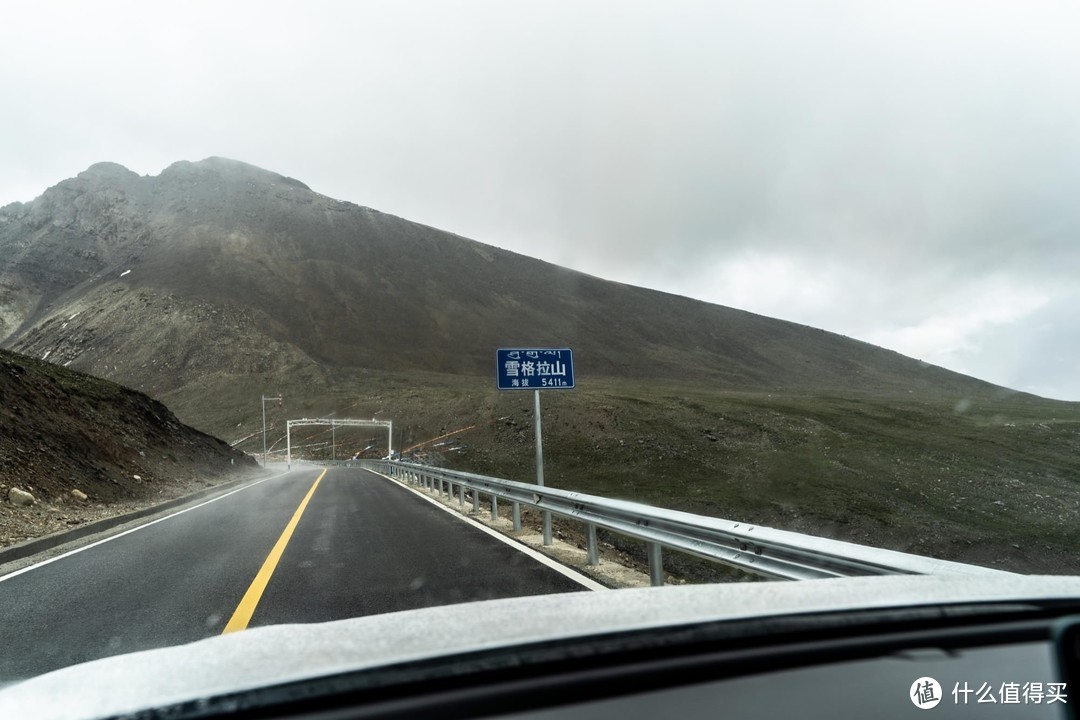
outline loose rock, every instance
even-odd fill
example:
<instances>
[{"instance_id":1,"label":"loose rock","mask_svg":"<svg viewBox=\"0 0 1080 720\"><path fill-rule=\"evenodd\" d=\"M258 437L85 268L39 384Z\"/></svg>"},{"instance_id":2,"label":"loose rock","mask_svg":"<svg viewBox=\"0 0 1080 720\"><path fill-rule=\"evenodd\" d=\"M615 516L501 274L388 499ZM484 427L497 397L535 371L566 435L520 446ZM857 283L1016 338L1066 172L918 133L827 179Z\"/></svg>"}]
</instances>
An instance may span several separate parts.
<instances>
[{"instance_id":1,"label":"loose rock","mask_svg":"<svg viewBox=\"0 0 1080 720\"><path fill-rule=\"evenodd\" d=\"M9 501L18 506L27 506L32 505L35 501L34 496L30 493L14 487L9 490L8 497Z\"/></svg>"},{"instance_id":2,"label":"loose rock","mask_svg":"<svg viewBox=\"0 0 1080 720\"><path fill-rule=\"evenodd\" d=\"M74 489L70 492L71 496L80 501L85 501L89 498L87 495L78 489Z\"/></svg>"}]
</instances>

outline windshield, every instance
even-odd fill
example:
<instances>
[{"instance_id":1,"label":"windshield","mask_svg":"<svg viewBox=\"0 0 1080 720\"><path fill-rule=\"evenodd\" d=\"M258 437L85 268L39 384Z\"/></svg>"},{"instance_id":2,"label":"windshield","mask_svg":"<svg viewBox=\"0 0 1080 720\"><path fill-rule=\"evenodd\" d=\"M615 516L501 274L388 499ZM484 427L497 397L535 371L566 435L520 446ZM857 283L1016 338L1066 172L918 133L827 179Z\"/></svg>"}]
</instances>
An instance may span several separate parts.
<instances>
[{"instance_id":1,"label":"windshield","mask_svg":"<svg viewBox=\"0 0 1080 720\"><path fill-rule=\"evenodd\" d=\"M1080 574L1080 375L1078 363L1080 114L1076 4L873 2L792 3L227 2L223 3L45 2L6 8L0 31L0 571L0 683L12 683L87 661L281 625L310 624L515 597L607 592L618 607L623 588L818 579L891 573Z\"/></svg>"}]
</instances>

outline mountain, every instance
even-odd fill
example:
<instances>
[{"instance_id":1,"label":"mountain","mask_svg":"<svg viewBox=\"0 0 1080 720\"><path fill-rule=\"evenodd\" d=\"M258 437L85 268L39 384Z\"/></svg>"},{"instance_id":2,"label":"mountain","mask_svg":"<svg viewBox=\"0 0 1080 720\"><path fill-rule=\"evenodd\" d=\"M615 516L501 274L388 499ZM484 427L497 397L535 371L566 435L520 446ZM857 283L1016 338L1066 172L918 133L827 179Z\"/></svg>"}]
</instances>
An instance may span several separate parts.
<instances>
[{"instance_id":1,"label":"mountain","mask_svg":"<svg viewBox=\"0 0 1080 720\"><path fill-rule=\"evenodd\" d=\"M190 480L198 487L256 467L251 458L220 441L181 423L165 406L143 394L91 376L0 349L0 513L0 546L30 536L62 529L102 514L109 515L131 503L160 501L191 487ZM20 507L11 494L31 493L38 507Z\"/></svg>"},{"instance_id":2,"label":"mountain","mask_svg":"<svg viewBox=\"0 0 1080 720\"><path fill-rule=\"evenodd\" d=\"M572 346L579 372L591 376L702 381L728 388L904 392L911 390L969 395L996 391L992 386L888 351L821 330L659 292L603 280L318 194L299 181L235 161L213 157L198 163L178 162L155 177L141 177L116 164L100 163L50 189L33 202L0 208L0 345L155 392L166 393L212 373L272 376L299 371L313 377L326 368L341 367L491 375L494 349L501 346Z\"/></svg>"}]
</instances>

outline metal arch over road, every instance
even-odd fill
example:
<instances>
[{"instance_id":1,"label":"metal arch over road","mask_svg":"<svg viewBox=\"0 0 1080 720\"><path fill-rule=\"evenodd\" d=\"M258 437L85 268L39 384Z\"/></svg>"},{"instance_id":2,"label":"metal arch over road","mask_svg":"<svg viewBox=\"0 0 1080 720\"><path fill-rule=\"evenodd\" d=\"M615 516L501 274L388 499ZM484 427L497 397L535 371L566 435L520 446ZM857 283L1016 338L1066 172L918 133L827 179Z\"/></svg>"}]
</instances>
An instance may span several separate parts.
<instances>
[{"instance_id":1,"label":"metal arch over road","mask_svg":"<svg viewBox=\"0 0 1080 720\"><path fill-rule=\"evenodd\" d=\"M386 427L388 431L388 447L387 458L393 457L392 443L393 423L389 420L366 420L338 418L329 418L313 419L306 418L287 421L287 466L291 470L291 427L296 426L310 426L315 425L337 427Z\"/></svg>"}]
</instances>

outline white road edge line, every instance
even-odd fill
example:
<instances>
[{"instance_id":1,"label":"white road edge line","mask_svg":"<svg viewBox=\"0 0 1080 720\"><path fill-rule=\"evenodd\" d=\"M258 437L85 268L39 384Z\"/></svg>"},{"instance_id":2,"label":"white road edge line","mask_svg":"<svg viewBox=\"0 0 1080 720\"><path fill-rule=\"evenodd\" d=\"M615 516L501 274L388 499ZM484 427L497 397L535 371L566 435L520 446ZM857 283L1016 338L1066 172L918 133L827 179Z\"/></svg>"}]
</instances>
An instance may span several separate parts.
<instances>
[{"instance_id":1,"label":"white road edge line","mask_svg":"<svg viewBox=\"0 0 1080 720\"><path fill-rule=\"evenodd\" d=\"M0 583L22 574L119 538L196 509L225 498L259 484L274 479L293 471L288 470L278 474L258 480L219 496L198 504L143 524L84 546L69 551L2 576L0 576Z\"/></svg>"},{"instance_id":2,"label":"white road edge line","mask_svg":"<svg viewBox=\"0 0 1080 720\"><path fill-rule=\"evenodd\" d=\"M537 561L553 569L590 590L597 591L610 590L610 588L523 544L451 508L444 505L435 499L420 491L387 475L371 470L366 471L384 478L406 490L410 491L444 511L466 522Z\"/></svg>"}]
</instances>

